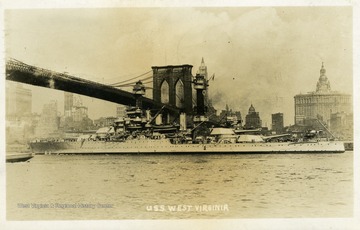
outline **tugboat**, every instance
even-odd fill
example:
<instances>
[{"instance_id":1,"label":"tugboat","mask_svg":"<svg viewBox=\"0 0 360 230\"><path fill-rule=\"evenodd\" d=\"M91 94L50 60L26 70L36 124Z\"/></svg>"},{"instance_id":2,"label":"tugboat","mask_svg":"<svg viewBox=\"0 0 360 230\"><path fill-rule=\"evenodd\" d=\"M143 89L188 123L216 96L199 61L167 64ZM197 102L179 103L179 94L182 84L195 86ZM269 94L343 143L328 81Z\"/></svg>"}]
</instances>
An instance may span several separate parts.
<instances>
[{"instance_id":1,"label":"tugboat","mask_svg":"<svg viewBox=\"0 0 360 230\"><path fill-rule=\"evenodd\" d=\"M174 154L179 154L183 153L190 154L214 154L237 153L241 154L264 153L341 153L345 151L343 142L337 141L320 140L315 138L311 139L281 142L271 142L269 137L263 137L259 135L253 135L230 128L217 127L213 128L209 128L207 124L210 119L205 115L206 110L204 101L204 97L208 83L204 76L197 74L193 81L197 96L195 111L193 118L193 127L187 127L185 113L181 113L179 117L180 124L165 125L161 124L161 108L152 118L149 110L143 110L142 105L142 97L145 93L145 87L140 80L137 82L133 89L136 100L136 106L132 108L127 109L126 116L115 121L110 133L104 138L98 138L78 139L78 141L67 141L63 140L51 141L33 141L29 143L33 153L40 154L157 154L161 153Z\"/></svg>"}]
</instances>

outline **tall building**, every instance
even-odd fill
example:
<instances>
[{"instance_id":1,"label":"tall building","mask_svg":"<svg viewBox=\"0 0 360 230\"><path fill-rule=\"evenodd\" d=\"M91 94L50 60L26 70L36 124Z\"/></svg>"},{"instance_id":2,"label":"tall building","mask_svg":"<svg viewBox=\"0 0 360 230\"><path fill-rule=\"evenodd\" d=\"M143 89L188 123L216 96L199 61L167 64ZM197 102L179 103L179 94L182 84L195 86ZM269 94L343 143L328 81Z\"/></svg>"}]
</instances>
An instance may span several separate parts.
<instances>
[{"instance_id":1,"label":"tall building","mask_svg":"<svg viewBox=\"0 0 360 230\"><path fill-rule=\"evenodd\" d=\"M64 92L64 125L63 125L65 130L84 130L91 129L92 123L92 122L88 117L88 108L82 104L82 103L80 95L75 94L67 92Z\"/></svg>"},{"instance_id":2,"label":"tall building","mask_svg":"<svg viewBox=\"0 0 360 230\"><path fill-rule=\"evenodd\" d=\"M124 117L126 114L126 106L122 105L117 105L116 108L116 116L119 117Z\"/></svg>"},{"instance_id":3,"label":"tall building","mask_svg":"<svg viewBox=\"0 0 360 230\"><path fill-rule=\"evenodd\" d=\"M79 122L84 121L82 120L88 118L88 108L84 106L74 106L72 110L72 117L74 122Z\"/></svg>"},{"instance_id":4,"label":"tall building","mask_svg":"<svg viewBox=\"0 0 360 230\"><path fill-rule=\"evenodd\" d=\"M64 93L64 114L65 118L73 116L72 115L72 110L74 103L74 95L73 93L65 92Z\"/></svg>"},{"instance_id":5,"label":"tall building","mask_svg":"<svg viewBox=\"0 0 360 230\"><path fill-rule=\"evenodd\" d=\"M245 128L248 129L252 129L261 128L262 126L262 122L260 118L258 111L257 113L253 105L251 103L250 109L249 107L248 113L245 118Z\"/></svg>"},{"instance_id":6,"label":"tall building","mask_svg":"<svg viewBox=\"0 0 360 230\"><path fill-rule=\"evenodd\" d=\"M226 107L225 110L222 110L219 115L219 121L220 123L230 127L233 127L239 125L240 127L242 123L242 119L241 112L239 111L234 111L231 109L229 109L229 107L226 103Z\"/></svg>"},{"instance_id":7,"label":"tall building","mask_svg":"<svg viewBox=\"0 0 360 230\"><path fill-rule=\"evenodd\" d=\"M198 74L199 74L205 77L206 81L208 78L207 66L205 65L204 58L202 58L201 65L200 63L199 69L197 73Z\"/></svg>"},{"instance_id":8,"label":"tall building","mask_svg":"<svg viewBox=\"0 0 360 230\"><path fill-rule=\"evenodd\" d=\"M88 117L88 108L84 106L83 105L80 96L72 93L66 92L64 92L64 114L65 118L70 118L74 121L82 121L83 119Z\"/></svg>"},{"instance_id":9,"label":"tall building","mask_svg":"<svg viewBox=\"0 0 360 230\"><path fill-rule=\"evenodd\" d=\"M282 132L284 128L284 124L283 113L275 113L277 114L272 114L272 130L276 132L277 134L282 133Z\"/></svg>"},{"instance_id":10,"label":"tall building","mask_svg":"<svg viewBox=\"0 0 360 230\"><path fill-rule=\"evenodd\" d=\"M84 119L88 117L88 108L85 106L83 106L80 96L72 93L66 92L64 92L64 100L65 98L64 107L64 114L65 118L71 118L69 119L75 122L80 122Z\"/></svg>"},{"instance_id":11,"label":"tall building","mask_svg":"<svg viewBox=\"0 0 360 230\"><path fill-rule=\"evenodd\" d=\"M343 112L348 114L352 112L352 103L351 95L337 92L331 90L330 83L326 75L326 71L323 64L322 65L320 71L320 76L317 83L316 87L316 91L305 94L299 94L294 97L295 103L295 125L305 125L311 123L311 120L319 120L324 124L328 126L330 125L331 114Z\"/></svg>"},{"instance_id":12,"label":"tall building","mask_svg":"<svg viewBox=\"0 0 360 230\"><path fill-rule=\"evenodd\" d=\"M42 111L42 115L41 113L40 119L35 130L35 133L36 137L43 138L52 137L56 136L57 131L58 131L60 120L60 116L58 116L57 105L57 101L52 101L49 103L44 105Z\"/></svg>"},{"instance_id":13,"label":"tall building","mask_svg":"<svg viewBox=\"0 0 360 230\"><path fill-rule=\"evenodd\" d=\"M341 138L345 140L352 140L353 138L353 114L347 114L343 112L339 112L341 113L335 113L331 114L330 123L331 131L334 136L338 138Z\"/></svg>"},{"instance_id":14,"label":"tall building","mask_svg":"<svg viewBox=\"0 0 360 230\"><path fill-rule=\"evenodd\" d=\"M30 115L32 112L32 93L30 89L24 88L22 84L18 83L8 82L7 80L6 85L6 118L9 119L15 119L21 117Z\"/></svg>"},{"instance_id":15,"label":"tall building","mask_svg":"<svg viewBox=\"0 0 360 230\"><path fill-rule=\"evenodd\" d=\"M204 58L202 58L201 63L197 72L197 74L204 76L206 81L208 81L208 75L207 66L205 65ZM206 92L204 96L205 106L209 107L208 108L212 107L211 100L210 101L209 94L209 87L207 87L205 92ZM196 94L194 90L193 95L193 99L194 97L196 102ZM210 110L214 110L215 109L211 108Z\"/></svg>"}]
</instances>

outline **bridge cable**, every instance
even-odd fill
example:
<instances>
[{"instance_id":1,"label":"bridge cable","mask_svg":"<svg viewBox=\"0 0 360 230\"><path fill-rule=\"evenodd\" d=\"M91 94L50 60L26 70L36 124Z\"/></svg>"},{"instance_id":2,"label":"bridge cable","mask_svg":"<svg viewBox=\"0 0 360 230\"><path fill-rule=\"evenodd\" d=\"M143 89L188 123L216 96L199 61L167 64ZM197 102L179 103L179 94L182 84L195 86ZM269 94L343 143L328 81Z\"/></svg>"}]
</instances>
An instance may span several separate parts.
<instances>
[{"instance_id":1,"label":"bridge cable","mask_svg":"<svg viewBox=\"0 0 360 230\"><path fill-rule=\"evenodd\" d=\"M135 77L122 81L116 83L110 84L112 86L123 83L130 81L143 76L153 71L151 70L147 72Z\"/></svg>"},{"instance_id":2,"label":"bridge cable","mask_svg":"<svg viewBox=\"0 0 360 230\"><path fill-rule=\"evenodd\" d=\"M113 84L110 86L116 87L120 87L129 85L133 84L134 86L138 81L137 79L137 81L121 84ZM152 78L152 76L148 77L147 77L140 80L140 81L144 81ZM147 83L149 83L148 81Z\"/></svg>"}]
</instances>

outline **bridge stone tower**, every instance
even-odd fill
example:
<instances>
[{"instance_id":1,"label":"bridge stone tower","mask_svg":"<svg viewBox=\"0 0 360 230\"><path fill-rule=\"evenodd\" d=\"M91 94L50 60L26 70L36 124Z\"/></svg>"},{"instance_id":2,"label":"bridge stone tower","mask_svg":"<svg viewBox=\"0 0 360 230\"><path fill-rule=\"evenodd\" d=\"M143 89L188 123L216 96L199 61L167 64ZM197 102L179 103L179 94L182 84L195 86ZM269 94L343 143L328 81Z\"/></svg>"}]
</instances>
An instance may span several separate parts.
<instances>
[{"instance_id":1,"label":"bridge stone tower","mask_svg":"<svg viewBox=\"0 0 360 230\"><path fill-rule=\"evenodd\" d=\"M192 77L192 65L186 65L154 66L152 67L153 73L153 100L159 102L172 105L177 107L188 114L192 114L193 109L192 108Z\"/></svg>"}]
</instances>

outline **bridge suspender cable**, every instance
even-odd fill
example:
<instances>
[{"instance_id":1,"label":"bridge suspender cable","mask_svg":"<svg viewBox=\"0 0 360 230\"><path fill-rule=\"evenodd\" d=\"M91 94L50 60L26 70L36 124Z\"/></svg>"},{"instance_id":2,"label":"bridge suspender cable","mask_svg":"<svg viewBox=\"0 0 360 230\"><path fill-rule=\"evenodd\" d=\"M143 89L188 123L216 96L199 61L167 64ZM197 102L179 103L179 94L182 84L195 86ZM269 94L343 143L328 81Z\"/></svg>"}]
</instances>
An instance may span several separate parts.
<instances>
[{"instance_id":1,"label":"bridge suspender cable","mask_svg":"<svg viewBox=\"0 0 360 230\"><path fill-rule=\"evenodd\" d=\"M126 80L119 82L111 84L109 85L114 86L118 86L116 85L121 84L135 79L143 76L153 71L151 70L147 72L140 75Z\"/></svg>"},{"instance_id":2,"label":"bridge suspender cable","mask_svg":"<svg viewBox=\"0 0 360 230\"><path fill-rule=\"evenodd\" d=\"M118 87L124 87L134 85L140 80L138 80L137 81L121 84L113 84L109 86ZM152 78L152 76L142 79L140 79L141 82L142 80L143 84L151 83L152 81L152 80L148 82L144 82L144 81Z\"/></svg>"}]
</instances>

